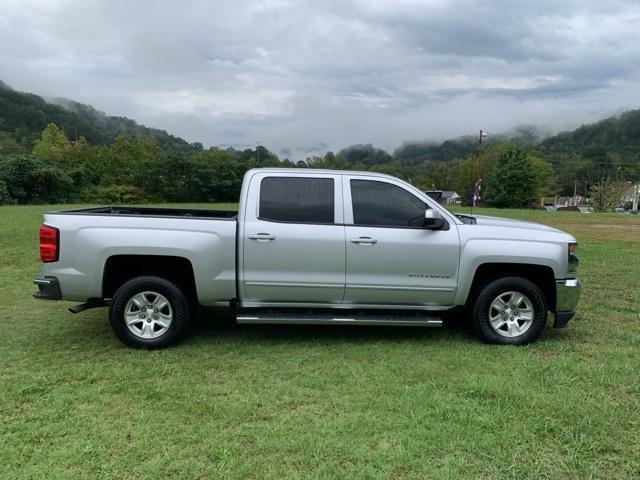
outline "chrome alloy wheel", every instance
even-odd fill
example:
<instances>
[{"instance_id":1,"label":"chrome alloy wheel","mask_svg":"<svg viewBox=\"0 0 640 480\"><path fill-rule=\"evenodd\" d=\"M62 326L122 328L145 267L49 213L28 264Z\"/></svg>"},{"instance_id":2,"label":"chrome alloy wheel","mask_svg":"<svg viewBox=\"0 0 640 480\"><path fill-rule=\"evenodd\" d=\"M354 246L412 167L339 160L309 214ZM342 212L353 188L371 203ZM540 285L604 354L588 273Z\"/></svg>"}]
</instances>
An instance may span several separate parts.
<instances>
[{"instance_id":1,"label":"chrome alloy wheel","mask_svg":"<svg viewBox=\"0 0 640 480\"><path fill-rule=\"evenodd\" d=\"M127 327L134 335L146 339L151 339L159 337L165 333L171 325L173 318L173 311L170 303L167 298L157 292L149 291L145 291L136 294L130 298L126 305L124 314Z\"/></svg>"},{"instance_id":2,"label":"chrome alloy wheel","mask_svg":"<svg viewBox=\"0 0 640 480\"><path fill-rule=\"evenodd\" d=\"M519 336L526 332L532 326L534 315L534 311L532 301L525 295L516 291L510 291L499 294L491 303L489 309L489 319L491 326L495 332L502 336L511 338Z\"/></svg>"}]
</instances>

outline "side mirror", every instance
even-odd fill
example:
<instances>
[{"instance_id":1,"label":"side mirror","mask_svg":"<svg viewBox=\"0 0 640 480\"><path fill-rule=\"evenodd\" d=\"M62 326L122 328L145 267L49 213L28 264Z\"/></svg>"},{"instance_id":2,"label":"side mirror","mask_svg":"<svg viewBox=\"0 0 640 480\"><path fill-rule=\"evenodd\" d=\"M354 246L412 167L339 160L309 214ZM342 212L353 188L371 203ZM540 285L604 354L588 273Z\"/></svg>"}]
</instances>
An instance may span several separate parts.
<instances>
[{"instance_id":1,"label":"side mirror","mask_svg":"<svg viewBox=\"0 0 640 480\"><path fill-rule=\"evenodd\" d=\"M445 221L436 210L432 209L427 209L425 212L423 227L427 229L433 230L437 230L442 228Z\"/></svg>"}]
</instances>

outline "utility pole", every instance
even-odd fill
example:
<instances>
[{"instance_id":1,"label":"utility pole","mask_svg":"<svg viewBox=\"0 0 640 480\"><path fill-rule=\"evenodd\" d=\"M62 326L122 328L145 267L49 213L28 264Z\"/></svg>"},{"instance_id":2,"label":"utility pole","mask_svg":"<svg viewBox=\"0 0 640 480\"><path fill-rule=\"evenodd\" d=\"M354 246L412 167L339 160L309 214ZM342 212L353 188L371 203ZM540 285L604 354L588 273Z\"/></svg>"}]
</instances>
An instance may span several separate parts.
<instances>
[{"instance_id":1,"label":"utility pole","mask_svg":"<svg viewBox=\"0 0 640 480\"><path fill-rule=\"evenodd\" d=\"M476 206L476 202L480 197L480 185L481 181L480 170L480 164L482 152L482 142L483 138L488 134L481 129L479 132L478 141L478 148L476 153L476 157L475 166L473 173L475 180L472 197L472 207Z\"/></svg>"},{"instance_id":2,"label":"utility pole","mask_svg":"<svg viewBox=\"0 0 640 480\"><path fill-rule=\"evenodd\" d=\"M260 165L260 151L259 149L260 145L260 141L256 142L256 146L257 160L258 168Z\"/></svg>"}]
</instances>

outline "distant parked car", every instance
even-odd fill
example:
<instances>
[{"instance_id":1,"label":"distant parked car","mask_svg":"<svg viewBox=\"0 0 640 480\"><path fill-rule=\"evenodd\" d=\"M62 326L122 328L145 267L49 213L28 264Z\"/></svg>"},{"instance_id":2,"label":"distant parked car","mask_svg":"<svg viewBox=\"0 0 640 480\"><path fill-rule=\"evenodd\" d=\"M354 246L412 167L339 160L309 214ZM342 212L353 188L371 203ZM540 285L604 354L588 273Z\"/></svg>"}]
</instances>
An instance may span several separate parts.
<instances>
[{"instance_id":1,"label":"distant parked car","mask_svg":"<svg viewBox=\"0 0 640 480\"><path fill-rule=\"evenodd\" d=\"M580 211L579 207L575 206L562 206L564 207L559 207L555 210L558 211L565 211L580 212Z\"/></svg>"},{"instance_id":2,"label":"distant parked car","mask_svg":"<svg viewBox=\"0 0 640 480\"><path fill-rule=\"evenodd\" d=\"M595 210L591 207L587 206L579 206L579 211L582 213L593 213L594 211Z\"/></svg>"}]
</instances>

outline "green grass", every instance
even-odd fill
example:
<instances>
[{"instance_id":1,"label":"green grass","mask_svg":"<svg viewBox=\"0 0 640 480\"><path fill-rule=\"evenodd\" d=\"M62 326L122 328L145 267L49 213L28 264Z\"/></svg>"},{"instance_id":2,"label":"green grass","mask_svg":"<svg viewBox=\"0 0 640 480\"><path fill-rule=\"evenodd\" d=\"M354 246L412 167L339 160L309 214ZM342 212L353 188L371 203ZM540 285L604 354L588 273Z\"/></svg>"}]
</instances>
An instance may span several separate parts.
<instances>
[{"instance_id":1,"label":"green grass","mask_svg":"<svg viewBox=\"0 0 640 480\"><path fill-rule=\"evenodd\" d=\"M111 335L104 308L74 316L66 311L67 303L32 300L31 276L40 270L37 249L37 231L43 211L52 207L0 207L0 294L2 339L0 347L0 478L257 478L445 478L512 479L535 478L640 478L640 218L634 216L513 211L481 211L538 221L568 230L578 238L584 290L579 312L566 330L545 329L539 342L522 348L490 346L477 342L465 328L455 325L443 329L253 326L237 326L221 317L200 322L191 336L177 347L160 351L138 351L125 348Z\"/></svg>"}]
</instances>

